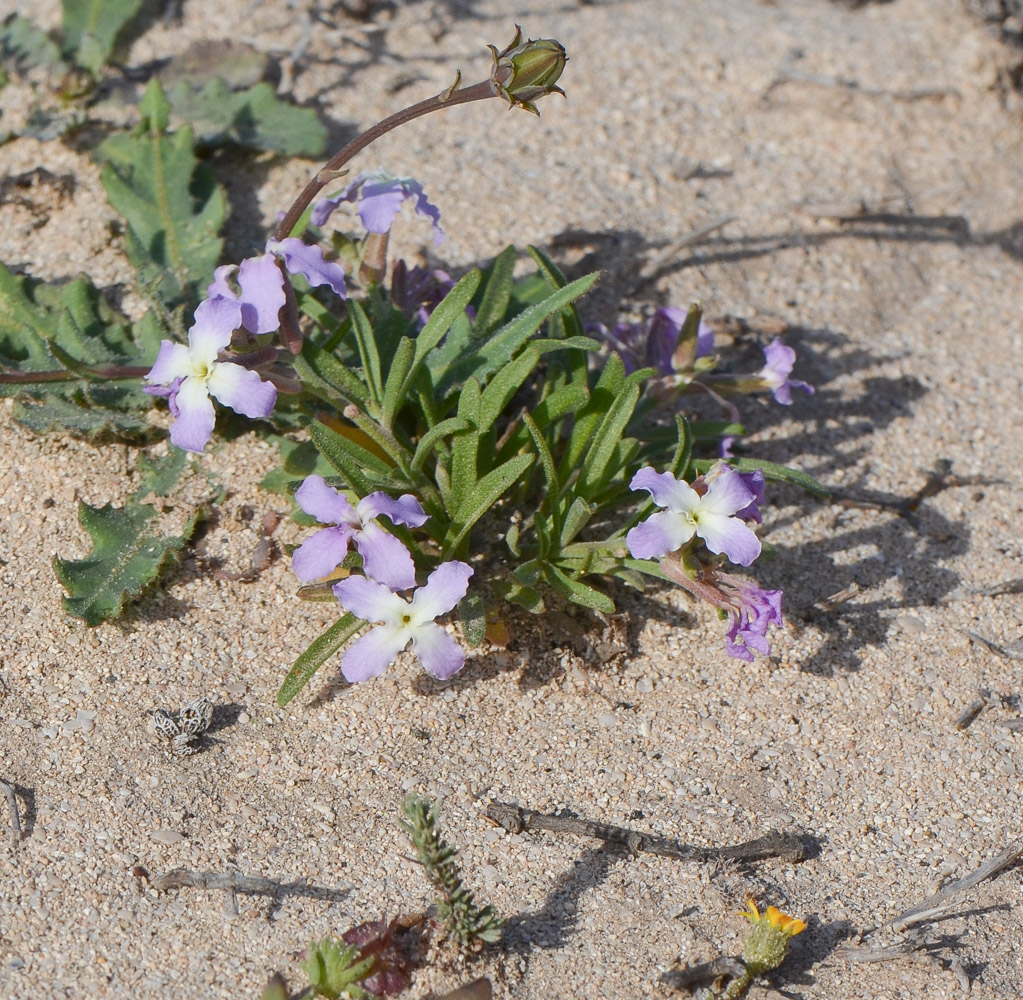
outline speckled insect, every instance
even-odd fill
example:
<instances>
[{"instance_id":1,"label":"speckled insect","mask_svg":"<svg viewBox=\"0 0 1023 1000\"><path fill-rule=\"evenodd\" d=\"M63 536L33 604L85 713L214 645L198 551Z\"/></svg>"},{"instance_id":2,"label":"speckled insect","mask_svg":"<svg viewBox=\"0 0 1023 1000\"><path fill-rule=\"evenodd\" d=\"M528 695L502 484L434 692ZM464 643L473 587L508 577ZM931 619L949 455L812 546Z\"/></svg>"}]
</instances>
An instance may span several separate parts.
<instances>
[{"instance_id":1,"label":"speckled insect","mask_svg":"<svg viewBox=\"0 0 1023 1000\"><path fill-rule=\"evenodd\" d=\"M176 717L168 710L162 707L155 709L152 716L156 734L162 739L169 741L171 751L174 755L183 756L195 754L201 747L201 737L211 724L214 707L212 702L205 698L199 698L182 707Z\"/></svg>"}]
</instances>

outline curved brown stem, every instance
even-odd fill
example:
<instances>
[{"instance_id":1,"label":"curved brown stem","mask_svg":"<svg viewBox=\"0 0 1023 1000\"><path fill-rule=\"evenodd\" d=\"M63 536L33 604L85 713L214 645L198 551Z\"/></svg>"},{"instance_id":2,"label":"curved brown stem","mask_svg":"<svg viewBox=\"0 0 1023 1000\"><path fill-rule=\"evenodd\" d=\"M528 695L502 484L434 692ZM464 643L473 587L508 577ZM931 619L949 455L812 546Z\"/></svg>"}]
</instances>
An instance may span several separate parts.
<instances>
[{"instance_id":1,"label":"curved brown stem","mask_svg":"<svg viewBox=\"0 0 1023 1000\"><path fill-rule=\"evenodd\" d=\"M288 237L304 212L319 192L337 176L336 172L358 153L378 138L397 127L433 111L495 96L496 92L490 79L471 86L444 92L395 113L364 132L347 144L316 173L289 209L275 231L273 238L278 241Z\"/></svg>"}]
</instances>

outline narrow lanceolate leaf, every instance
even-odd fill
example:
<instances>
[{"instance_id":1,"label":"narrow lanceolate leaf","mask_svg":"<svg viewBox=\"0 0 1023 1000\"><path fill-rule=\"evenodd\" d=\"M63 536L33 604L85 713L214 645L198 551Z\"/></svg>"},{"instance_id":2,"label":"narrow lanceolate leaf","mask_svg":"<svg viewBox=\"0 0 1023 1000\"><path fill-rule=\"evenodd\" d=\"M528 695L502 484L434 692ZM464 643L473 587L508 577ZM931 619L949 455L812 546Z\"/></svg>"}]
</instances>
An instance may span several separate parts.
<instances>
[{"instance_id":1,"label":"narrow lanceolate leaf","mask_svg":"<svg viewBox=\"0 0 1023 1000\"><path fill-rule=\"evenodd\" d=\"M484 603L478 594L471 592L459 602L458 612L464 638L470 647L477 647L482 643L486 634L486 616Z\"/></svg>"},{"instance_id":2,"label":"narrow lanceolate leaf","mask_svg":"<svg viewBox=\"0 0 1023 1000\"><path fill-rule=\"evenodd\" d=\"M143 118L135 133L114 135L99 146L95 155L106 162L101 177L110 204L128 221L126 252L140 274L141 292L171 308L183 303L190 306L196 302L219 261L223 242L218 234L227 214L225 195L208 167L197 162L191 129L184 127L173 133L168 132L170 108L157 80L151 80L140 106Z\"/></svg>"},{"instance_id":3,"label":"narrow lanceolate leaf","mask_svg":"<svg viewBox=\"0 0 1023 1000\"><path fill-rule=\"evenodd\" d=\"M205 512L203 507L197 508L186 522L180 534L170 536L159 534L160 514L154 506L140 501L153 492L163 497L173 491L188 461L187 452L175 451L163 459L143 465L144 473L141 487L121 509L108 505L98 508L82 503L79 507L79 520L92 539L93 549L89 556L80 560L65 560L55 556L53 563L57 577L69 593L63 600L65 611L92 626L119 615L127 600L136 598L179 558L181 550L188 544Z\"/></svg>"},{"instance_id":4,"label":"narrow lanceolate leaf","mask_svg":"<svg viewBox=\"0 0 1023 1000\"><path fill-rule=\"evenodd\" d=\"M344 645L367 623L348 611L316 639L310 645L297 659L282 684L277 697L278 705L283 708L304 688L324 662L341 650Z\"/></svg>"},{"instance_id":5,"label":"narrow lanceolate leaf","mask_svg":"<svg viewBox=\"0 0 1023 1000\"><path fill-rule=\"evenodd\" d=\"M615 605L610 597L598 590L565 573L549 563L544 565L544 576L547 582L559 593L574 603L607 614L615 613Z\"/></svg>"},{"instance_id":6,"label":"narrow lanceolate leaf","mask_svg":"<svg viewBox=\"0 0 1023 1000\"><path fill-rule=\"evenodd\" d=\"M508 245L488 268L484 278L482 295L473 321L471 339L478 340L489 334L504 321L514 283L514 270L517 253L514 246Z\"/></svg>"},{"instance_id":7,"label":"narrow lanceolate leaf","mask_svg":"<svg viewBox=\"0 0 1023 1000\"><path fill-rule=\"evenodd\" d=\"M828 500L831 496L830 491L822 484L808 474L796 469L776 463L748 458L729 460L728 464L737 470L746 472L762 470L767 481L788 483L799 487L822 500ZM694 460L691 465L700 473L706 473L716 464L716 460Z\"/></svg>"},{"instance_id":8,"label":"narrow lanceolate leaf","mask_svg":"<svg viewBox=\"0 0 1023 1000\"><path fill-rule=\"evenodd\" d=\"M65 55L77 64L95 74L100 70L113 49L118 34L137 12L141 5L141 0L63 0L63 42Z\"/></svg>"},{"instance_id":9,"label":"narrow lanceolate leaf","mask_svg":"<svg viewBox=\"0 0 1023 1000\"><path fill-rule=\"evenodd\" d=\"M579 494L589 499L612 477L618 466L613 460L622 441L622 435L633 413L640 394L639 385L631 384L614 401L598 427L591 444L582 463L578 486Z\"/></svg>"},{"instance_id":10,"label":"narrow lanceolate leaf","mask_svg":"<svg viewBox=\"0 0 1023 1000\"><path fill-rule=\"evenodd\" d=\"M431 364L431 371L441 396L445 398L457 384L475 376L483 385L491 373L497 371L517 355L548 318L557 313L591 288L598 276L593 274L582 277L546 297L543 301L525 310L503 326L484 342L473 342L463 353L440 369Z\"/></svg>"},{"instance_id":11,"label":"narrow lanceolate leaf","mask_svg":"<svg viewBox=\"0 0 1023 1000\"><path fill-rule=\"evenodd\" d=\"M326 129L312 109L299 107L277 97L272 87L264 81L241 91L232 90L223 80L215 78L197 90L186 81L180 81L169 90L168 99L176 117L192 126L197 143L203 146L216 146L231 144L293 156L316 158L323 153L326 141Z\"/></svg>"},{"instance_id":12,"label":"narrow lanceolate leaf","mask_svg":"<svg viewBox=\"0 0 1023 1000\"><path fill-rule=\"evenodd\" d=\"M443 559L449 558L461 544L477 521L490 510L511 486L533 462L533 455L519 455L493 470L477 482L469 494L461 497L455 496L460 502L444 543Z\"/></svg>"}]
</instances>

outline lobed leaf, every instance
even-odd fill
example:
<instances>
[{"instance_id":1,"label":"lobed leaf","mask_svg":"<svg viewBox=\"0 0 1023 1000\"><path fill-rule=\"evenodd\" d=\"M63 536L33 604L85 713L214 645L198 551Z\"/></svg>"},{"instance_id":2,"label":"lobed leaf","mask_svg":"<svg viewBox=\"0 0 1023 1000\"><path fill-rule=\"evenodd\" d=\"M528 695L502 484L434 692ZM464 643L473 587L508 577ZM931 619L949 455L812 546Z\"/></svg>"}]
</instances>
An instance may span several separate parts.
<instances>
[{"instance_id":1,"label":"lobed leaf","mask_svg":"<svg viewBox=\"0 0 1023 1000\"><path fill-rule=\"evenodd\" d=\"M121 509L108 504L99 508L82 503L79 507L79 521L92 539L93 547L89 557L79 560L65 560L55 556L53 564L56 575L68 592L62 603L66 611L93 627L120 614L127 600L139 597L179 556L205 514L205 507L197 507L179 536L162 536L153 531L159 520L157 508L140 500L151 493L166 497L175 488L188 460L187 452L176 450L163 459L139 463L143 473L141 487Z\"/></svg>"},{"instance_id":2,"label":"lobed leaf","mask_svg":"<svg viewBox=\"0 0 1023 1000\"><path fill-rule=\"evenodd\" d=\"M63 46L65 56L96 76L113 49L118 35L139 10L142 0L63 0Z\"/></svg>"}]
</instances>

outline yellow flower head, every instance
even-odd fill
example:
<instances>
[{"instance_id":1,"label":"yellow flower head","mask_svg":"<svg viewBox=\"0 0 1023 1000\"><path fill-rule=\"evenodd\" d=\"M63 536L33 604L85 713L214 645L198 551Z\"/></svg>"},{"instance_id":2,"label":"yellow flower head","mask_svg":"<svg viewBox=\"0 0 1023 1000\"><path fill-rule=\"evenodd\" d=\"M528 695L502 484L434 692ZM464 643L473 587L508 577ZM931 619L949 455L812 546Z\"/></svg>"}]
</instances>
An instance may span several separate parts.
<instances>
[{"instance_id":1,"label":"yellow flower head","mask_svg":"<svg viewBox=\"0 0 1023 1000\"><path fill-rule=\"evenodd\" d=\"M759 925L765 924L789 937L797 935L806 929L807 923L783 913L774 906L769 906L762 916L752 898L747 900L748 911L743 911L739 914L746 917L753 923Z\"/></svg>"},{"instance_id":2,"label":"yellow flower head","mask_svg":"<svg viewBox=\"0 0 1023 1000\"><path fill-rule=\"evenodd\" d=\"M780 965L786 956L791 938L806 929L806 922L783 913L774 906L769 906L764 914L760 913L754 901L750 898L747 902L748 910L741 913L753 926L743 948L742 959L748 970L755 977Z\"/></svg>"}]
</instances>

